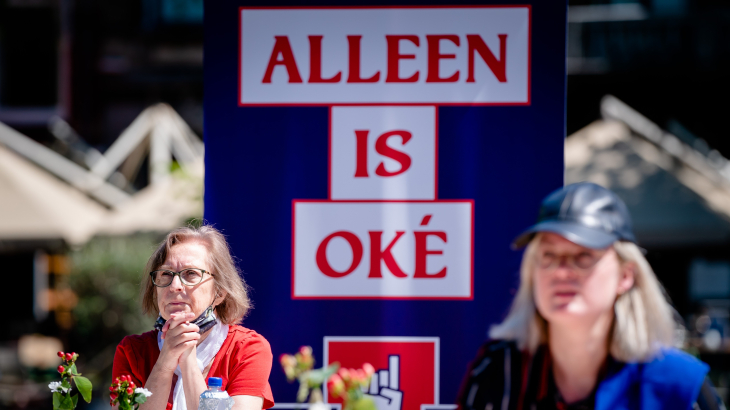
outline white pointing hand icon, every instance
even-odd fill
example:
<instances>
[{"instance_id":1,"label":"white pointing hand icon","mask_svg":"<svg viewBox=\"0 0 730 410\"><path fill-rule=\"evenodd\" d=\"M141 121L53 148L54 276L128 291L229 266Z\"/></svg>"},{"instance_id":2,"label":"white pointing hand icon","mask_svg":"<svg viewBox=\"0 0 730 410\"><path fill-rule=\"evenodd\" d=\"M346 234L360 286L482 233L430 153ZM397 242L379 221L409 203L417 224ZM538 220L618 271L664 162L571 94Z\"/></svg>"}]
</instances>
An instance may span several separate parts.
<instances>
[{"instance_id":1,"label":"white pointing hand icon","mask_svg":"<svg viewBox=\"0 0 730 410\"><path fill-rule=\"evenodd\" d=\"M364 390L367 396L373 400L378 410L401 410L402 404L403 392L399 390L400 370L400 357L397 355L390 355L388 359L389 364L388 369L382 369L373 373L369 388Z\"/></svg>"}]
</instances>

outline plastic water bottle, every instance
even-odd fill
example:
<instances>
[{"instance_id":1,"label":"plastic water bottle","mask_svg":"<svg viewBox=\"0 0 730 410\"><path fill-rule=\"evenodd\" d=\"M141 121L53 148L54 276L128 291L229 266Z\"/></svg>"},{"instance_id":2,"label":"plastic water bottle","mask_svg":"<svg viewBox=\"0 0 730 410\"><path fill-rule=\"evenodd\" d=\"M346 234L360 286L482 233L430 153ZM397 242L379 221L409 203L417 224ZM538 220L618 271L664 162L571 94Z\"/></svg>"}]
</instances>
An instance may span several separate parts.
<instances>
[{"instance_id":1,"label":"plastic water bottle","mask_svg":"<svg viewBox=\"0 0 730 410\"><path fill-rule=\"evenodd\" d=\"M221 390L222 384L222 378L210 377L208 380L208 389L200 395L199 406L199 410L230 410L233 404L233 399L229 397L228 392Z\"/></svg>"}]
</instances>

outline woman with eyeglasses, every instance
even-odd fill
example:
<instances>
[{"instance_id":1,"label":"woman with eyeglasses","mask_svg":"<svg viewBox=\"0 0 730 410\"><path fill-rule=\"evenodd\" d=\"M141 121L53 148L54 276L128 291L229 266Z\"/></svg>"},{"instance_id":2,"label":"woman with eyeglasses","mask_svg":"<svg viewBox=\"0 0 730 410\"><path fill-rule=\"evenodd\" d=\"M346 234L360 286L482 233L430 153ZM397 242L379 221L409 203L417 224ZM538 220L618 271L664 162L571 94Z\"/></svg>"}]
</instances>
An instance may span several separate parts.
<instances>
[{"instance_id":1,"label":"woman with eyeglasses","mask_svg":"<svg viewBox=\"0 0 730 410\"><path fill-rule=\"evenodd\" d=\"M526 409L544 410L614 409L725 409L707 378L707 365L673 347L681 331L661 286L635 240L627 207L613 192L592 183L577 183L559 189L545 198L541 207L538 222L518 237L513 245L518 248L526 245L520 270L520 286L506 319L490 329L491 340L484 344L467 371L458 400L459 410Z\"/></svg>"},{"instance_id":2,"label":"woman with eyeglasses","mask_svg":"<svg viewBox=\"0 0 730 410\"><path fill-rule=\"evenodd\" d=\"M254 331L238 325L251 306L246 287L232 258L224 236L210 225L199 228L187 227L177 229L168 234L149 259L146 268L148 275L143 282L142 305L144 312L158 315L154 330L143 334L125 337L116 349L113 367L113 379L128 374L137 387L144 387L153 393L144 404L140 405L140 410L198 410L199 395L207 389L207 377L222 377L223 387L234 400L233 410L258 410L270 408L274 403L268 379L272 364L272 354L268 341Z\"/></svg>"}]
</instances>

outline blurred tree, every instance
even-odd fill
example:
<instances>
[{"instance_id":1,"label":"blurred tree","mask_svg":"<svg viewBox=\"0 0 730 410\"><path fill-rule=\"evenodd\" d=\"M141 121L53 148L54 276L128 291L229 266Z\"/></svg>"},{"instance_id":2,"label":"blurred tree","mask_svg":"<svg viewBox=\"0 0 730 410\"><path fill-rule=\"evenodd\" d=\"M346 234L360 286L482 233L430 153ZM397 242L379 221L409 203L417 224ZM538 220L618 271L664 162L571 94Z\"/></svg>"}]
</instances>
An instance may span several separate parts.
<instances>
[{"instance_id":1,"label":"blurred tree","mask_svg":"<svg viewBox=\"0 0 730 410\"><path fill-rule=\"evenodd\" d=\"M82 354L83 368L96 387L100 386L104 388L111 380L111 367L116 346L125 335L144 333L152 329L154 318L142 314L140 299L140 284L145 277L144 266L161 237L151 234L138 234L126 237L98 237L91 240L83 248L70 252L71 266L71 274L68 279L68 284L78 298L78 302L73 311L74 323L68 338L68 348Z\"/></svg>"},{"instance_id":2,"label":"blurred tree","mask_svg":"<svg viewBox=\"0 0 730 410\"><path fill-rule=\"evenodd\" d=\"M71 253L72 273L69 279L69 284L79 298L74 314L76 322L75 328L81 337L97 336L104 334L120 332L124 335L143 332L151 329L152 320L142 314L139 296L141 282L145 277L144 267L156 244L158 237L151 235L136 235L129 237L103 238L95 238L79 250Z\"/></svg>"}]
</instances>

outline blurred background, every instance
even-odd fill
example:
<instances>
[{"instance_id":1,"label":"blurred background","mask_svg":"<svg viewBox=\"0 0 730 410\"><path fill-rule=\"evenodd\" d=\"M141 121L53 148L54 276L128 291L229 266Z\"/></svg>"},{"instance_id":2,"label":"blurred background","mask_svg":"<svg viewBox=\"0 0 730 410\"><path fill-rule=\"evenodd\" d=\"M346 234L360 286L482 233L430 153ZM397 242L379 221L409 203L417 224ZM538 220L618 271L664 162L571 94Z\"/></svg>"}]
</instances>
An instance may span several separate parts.
<instances>
[{"instance_id":1,"label":"blurred background","mask_svg":"<svg viewBox=\"0 0 730 410\"><path fill-rule=\"evenodd\" d=\"M51 401L48 381L57 380L58 350L80 352L79 368L95 385L94 401L78 408L106 408L114 348L124 335L150 330L154 319L142 316L137 293L147 257L167 230L202 217L203 139L203 0L0 0L0 267L5 271L0 302L4 321L0 335L0 408L20 409L49 408ZM730 142L727 125L730 61L730 3L719 0L666 0L612 1L570 0L568 17L566 183L590 180L615 190L629 204L640 243L686 325L685 348L711 365L711 377L727 403L730 384L730 161Z\"/></svg>"}]
</instances>

